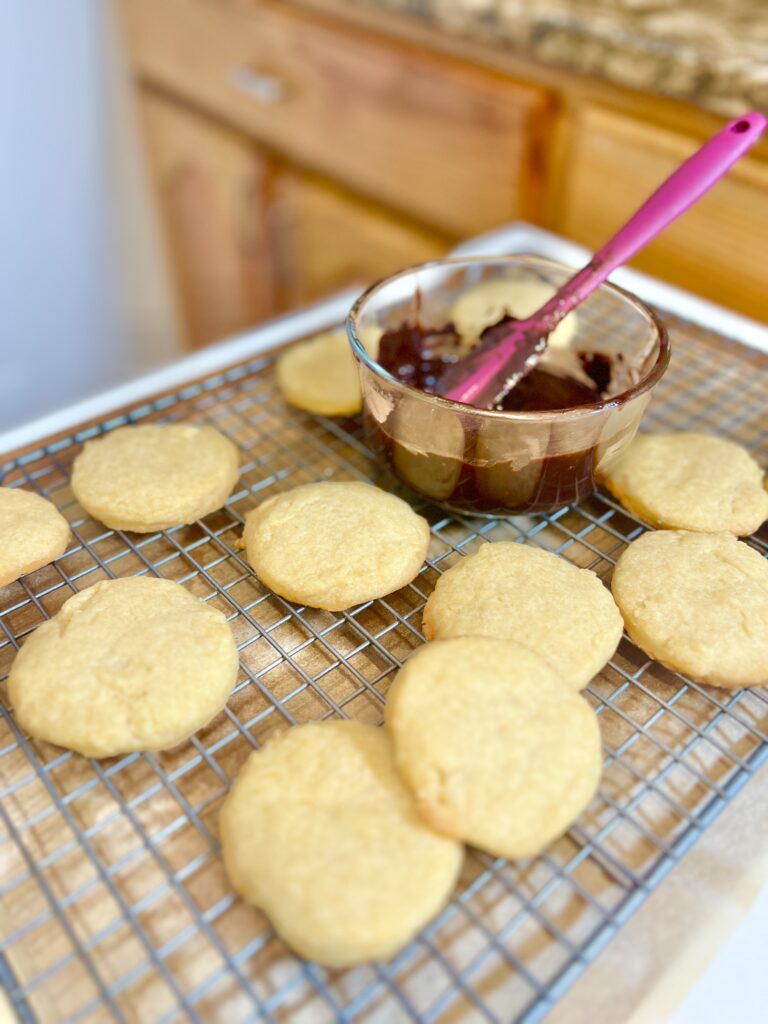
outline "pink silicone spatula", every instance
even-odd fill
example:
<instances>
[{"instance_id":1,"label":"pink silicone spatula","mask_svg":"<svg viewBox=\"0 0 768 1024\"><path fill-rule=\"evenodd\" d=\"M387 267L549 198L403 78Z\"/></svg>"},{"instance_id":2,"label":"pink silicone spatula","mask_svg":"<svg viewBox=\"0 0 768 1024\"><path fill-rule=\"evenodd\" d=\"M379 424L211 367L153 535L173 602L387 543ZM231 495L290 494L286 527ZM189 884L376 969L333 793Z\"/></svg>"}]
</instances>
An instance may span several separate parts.
<instances>
[{"instance_id":1,"label":"pink silicone spatula","mask_svg":"<svg viewBox=\"0 0 768 1024\"><path fill-rule=\"evenodd\" d=\"M499 340L497 332L444 372L439 383L439 394L449 399L482 408L491 408L499 403L521 378L535 366L546 349L548 336L562 319L603 283L612 271L624 263L710 189L759 138L768 122L761 113L750 113L729 123L677 169L593 258L566 283L533 316L510 324L508 333Z\"/></svg>"}]
</instances>

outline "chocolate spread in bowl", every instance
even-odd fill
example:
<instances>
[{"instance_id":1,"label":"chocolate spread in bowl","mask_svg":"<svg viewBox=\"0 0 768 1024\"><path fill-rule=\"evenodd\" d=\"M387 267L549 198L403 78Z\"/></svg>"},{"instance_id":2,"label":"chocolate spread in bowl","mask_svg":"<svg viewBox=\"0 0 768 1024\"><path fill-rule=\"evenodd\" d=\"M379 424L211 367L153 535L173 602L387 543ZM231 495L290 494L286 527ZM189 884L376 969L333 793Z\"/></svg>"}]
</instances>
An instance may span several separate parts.
<instances>
[{"instance_id":1,"label":"chocolate spread in bowl","mask_svg":"<svg viewBox=\"0 0 768 1024\"><path fill-rule=\"evenodd\" d=\"M586 496L595 489L596 438L580 450L555 454L550 449L559 445L541 443L542 430L528 432L544 449L509 458L513 431L526 432L526 426L496 418L480 427L466 428L473 418L465 418L463 434L455 414L425 409L423 403L404 403L403 411L396 409L383 424L368 416L369 427L394 472L413 489L452 506L484 514L507 514L550 510ZM531 371L503 398L500 411L545 412L587 406L619 393L631 384L622 357L571 349L549 349L546 358ZM378 362L398 380L428 393L438 393L441 372L467 352L460 337L451 323L436 329L407 322L385 332L380 339ZM483 331L480 341L490 341L493 333L503 334L511 318L507 317ZM430 438L440 433L442 450L456 451L456 457L430 452Z\"/></svg>"}]
</instances>

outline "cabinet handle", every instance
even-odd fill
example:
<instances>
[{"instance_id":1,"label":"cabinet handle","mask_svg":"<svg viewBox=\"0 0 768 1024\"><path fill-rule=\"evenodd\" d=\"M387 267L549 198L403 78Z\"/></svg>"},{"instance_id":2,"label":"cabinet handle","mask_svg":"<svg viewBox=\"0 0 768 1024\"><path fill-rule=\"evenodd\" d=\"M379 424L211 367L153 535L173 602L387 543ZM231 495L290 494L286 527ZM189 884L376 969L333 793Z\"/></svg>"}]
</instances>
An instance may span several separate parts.
<instances>
[{"instance_id":1,"label":"cabinet handle","mask_svg":"<svg viewBox=\"0 0 768 1024\"><path fill-rule=\"evenodd\" d=\"M257 71L245 65L239 65L230 70L229 81L232 86L252 98L263 104L276 104L285 100L289 94L288 86L276 76Z\"/></svg>"}]
</instances>

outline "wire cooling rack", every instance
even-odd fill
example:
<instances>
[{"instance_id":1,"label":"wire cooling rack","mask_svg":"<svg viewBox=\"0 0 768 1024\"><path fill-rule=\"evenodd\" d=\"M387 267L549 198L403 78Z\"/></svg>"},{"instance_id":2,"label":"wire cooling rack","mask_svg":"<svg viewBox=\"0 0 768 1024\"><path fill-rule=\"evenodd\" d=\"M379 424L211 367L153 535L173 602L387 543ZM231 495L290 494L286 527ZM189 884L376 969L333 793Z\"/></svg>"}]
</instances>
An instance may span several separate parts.
<instances>
[{"instance_id":1,"label":"wire cooling rack","mask_svg":"<svg viewBox=\"0 0 768 1024\"><path fill-rule=\"evenodd\" d=\"M190 741L168 752L92 761L23 736L4 702L0 727L0 978L22 1021L298 1021L532 1021L540 1018L766 757L768 698L759 690L734 693L703 687L658 666L627 640L585 693L600 715L606 765L598 796L570 832L535 860L509 863L470 851L454 899L433 923L391 962L343 971L322 969L291 956L260 913L233 896L217 848L217 813L229 785L248 755L270 735L299 722L343 715L378 724L394 672L421 642L421 610L440 573L484 543L508 538L543 547L608 579L617 556L645 527L603 493L547 516L487 521L445 515L428 504L420 508L433 525L428 563L413 584L390 596L338 614L292 606L265 589L250 572L238 544L245 514L260 500L295 485L318 479L363 479L389 486L366 446L357 420L331 421L290 410L276 394L270 354L241 364L6 462L1 483L28 487L54 501L71 522L75 540L62 558L0 592L0 679L5 680L17 646L73 593L106 578L146 573L174 579L227 614L240 648L241 673L227 709ZM86 439L128 422L183 419L212 423L239 444L243 461L241 484L224 509L193 525L144 536L110 531L82 513L68 484L73 460ZM766 443L765 377L768 357L676 317L667 317L675 354L646 420L653 427L706 429L728 436L756 451ZM768 549L765 533L749 541L762 553Z\"/></svg>"}]
</instances>

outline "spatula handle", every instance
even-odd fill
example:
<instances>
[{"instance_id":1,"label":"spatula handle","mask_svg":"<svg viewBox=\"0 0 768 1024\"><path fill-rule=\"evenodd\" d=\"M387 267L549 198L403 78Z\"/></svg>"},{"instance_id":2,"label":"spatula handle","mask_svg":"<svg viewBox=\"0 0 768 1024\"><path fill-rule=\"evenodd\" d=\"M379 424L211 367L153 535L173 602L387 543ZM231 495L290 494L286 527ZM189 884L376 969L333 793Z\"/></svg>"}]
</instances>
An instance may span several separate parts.
<instances>
[{"instance_id":1,"label":"spatula handle","mask_svg":"<svg viewBox=\"0 0 768 1024\"><path fill-rule=\"evenodd\" d=\"M564 317L604 282L613 270L630 260L632 256L694 203L725 174L730 167L759 139L768 122L762 114L753 112L731 121L671 174L617 233L598 251L589 263L571 278L531 317L510 326L508 334L490 349L479 348L444 374L443 396L466 404L483 404L491 394L491 401L506 390L535 364L545 347L547 337Z\"/></svg>"},{"instance_id":2,"label":"spatula handle","mask_svg":"<svg viewBox=\"0 0 768 1024\"><path fill-rule=\"evenodd\" d=\"M581 271L558 293L556 306L559 320L580 302L615 269L630 260L636 253L709 190L727 171L760 137L768 122L762 114L753 112L732 121L710 139L675 171L646 201L623 227L598 251L588 265Z\"/></svg>"}]
</instances>

